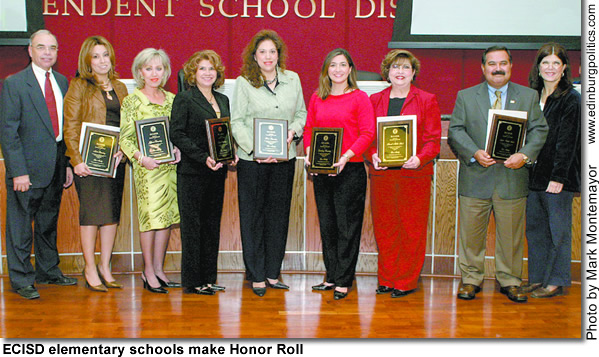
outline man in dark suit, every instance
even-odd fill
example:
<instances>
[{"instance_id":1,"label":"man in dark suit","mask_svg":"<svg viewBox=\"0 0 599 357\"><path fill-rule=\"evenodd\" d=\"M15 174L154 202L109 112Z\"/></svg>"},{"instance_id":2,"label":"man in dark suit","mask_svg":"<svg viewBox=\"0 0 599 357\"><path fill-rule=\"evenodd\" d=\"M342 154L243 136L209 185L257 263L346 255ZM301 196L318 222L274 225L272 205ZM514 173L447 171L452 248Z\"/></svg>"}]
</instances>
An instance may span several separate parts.
<instances>
[{"instance_id":1,"label":"man in dark suit","mask_svg":"<svg viewBox=\"0 0 599 357\"><path fill-rule=\"evenodd\" d=\"M29 299L40 298L33 282L41 284L76 285L77 279L64 276L58 267L59 259L57 248L57 224L63 188L72 184L72 170L67 167L66 148L62 139L62 110L63 98L67 91L68 83L67 78L52 70L57 58L58 44L53 34L46 30L39 30L31 36L28 52L32 60L31 66L5 80L0 97L0 143L5 161L7 194L6 235L7 264L12 287L23 297ZM32 243L34 243L35 271L30 260Z\"/></svg>"},{"instance_id":2,"label":"man in dark suit","mask_svg":"<svg viewBox=\"0 0 599 357\"><path fill-rule=\"evenodd\" d=\"M459 236L459 265L462 277L462 283L457 294L459 299L472 300L480 290L484 275L486 238L490 212L494 212L496 224L496 243L495 262L496 278L501 287L500 291L514 302L527 302L527 296L520 291L522 269L526 197L528 193L528 165L535 161L545 141L549 129L539 106L539 99L536 91L510 82L512 58L508 48L495 46L487 49L482 56L482 71L486 79L484 83L459 91L450 123L448 141L460 160L459 177L459 207L460 211ZM488 114L490 108L523 111L527 112L526 141L524 146L502 163L498 163L485 151L487 130Z\"/></svg>"}]
</instances>

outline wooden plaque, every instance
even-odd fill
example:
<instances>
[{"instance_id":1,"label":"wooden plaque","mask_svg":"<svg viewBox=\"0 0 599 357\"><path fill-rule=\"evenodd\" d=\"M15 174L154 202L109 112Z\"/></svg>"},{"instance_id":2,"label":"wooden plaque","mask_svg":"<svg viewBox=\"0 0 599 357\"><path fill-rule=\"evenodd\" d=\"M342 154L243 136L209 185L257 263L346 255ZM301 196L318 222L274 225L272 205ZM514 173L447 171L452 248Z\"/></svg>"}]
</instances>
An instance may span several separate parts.
<instances>
[{"instance_id":1,"label":"wooden plaque","mask_svg":"<svg viewBox=\"0 0 599 357\"><path fill-rule=\"evenodd\" d=\"M508 159L513 154L519 151L522 147L526 131L526 127L527 119L520 118L506 115L494 114L490 125L491 127L489 133L487 144L486 151L496 162L501 163Z\"/></svg>"},{"instance_id":2,"label":"wooden plaque","mask_svg":"<svg viewBox=\"0 0 599 357\"><path fill-rule=\"evenodd\" d=\"M207 119L205 122L209 147L210 157L218 163L219 162L228 163L234 161L235 154L234 151L233 140L231 134L230 117L223 117L225 118L211 119Z\"/></svg>"},{"instance_id":3,"label":"wooden plaque","mask_svg":"<svg viewBox=\"0 0 599 357\"><path fill-rule=\"evenodd\" d=\"M120 128L112 126L83 122L80 137L79 148L83 161L88 167L94 176L109 177L114 179L118 165L114 156L119 151L119 140Z\"/></svg>"},{"instance_id":4,"label":"wooden plaque","mask_svg":"<svg viewBox=\"0 0 599 357\"><path fill-rule=\"evenodd\" d=\"M415 115L409 115L405 116L377 117L377 150L380 161L379 166L384 167L400 167L416 153L416 143L417 119Z\"/></svg>"},{"instance_id":5,"label":"wooden plaque","mask_svg":"<svg viewBox=\"0 0 599 357\"><path fill-rule=\"evenodd\" d=\"M172 144L169 138L169 130L168 117L163 117L151 118L135 121L138 146L143 155L154 159L159 163L166 163L175 161L175 157Z\"/></svg>"},{"instance_id":6,"label":"wooden plaque","mask_svg":"<svg viewBox=\"0 0 599 357\"><path fill-rule=\"evenodd\" d=\"M288 133L288 121L281 119L274 119L254 118L254 160L261 159L265 159L272 157L280 161L288 161L288 147L287 143Z\"/></svg>"},{"instance_id":7,"label":"wooden plaque","mask_svg":"<svg viewBox=\"0 0 599 357\"><path fill-rule=\"evenodd\" d=\"M308 168L308 172L312 173L333 174L338 174L338 168L332 165L338 162L341 154L341 150L343 134L343 128L327 128L317 127L312 129L311 145L310 150L310 165Z\"/></svg>"}]
</instances>

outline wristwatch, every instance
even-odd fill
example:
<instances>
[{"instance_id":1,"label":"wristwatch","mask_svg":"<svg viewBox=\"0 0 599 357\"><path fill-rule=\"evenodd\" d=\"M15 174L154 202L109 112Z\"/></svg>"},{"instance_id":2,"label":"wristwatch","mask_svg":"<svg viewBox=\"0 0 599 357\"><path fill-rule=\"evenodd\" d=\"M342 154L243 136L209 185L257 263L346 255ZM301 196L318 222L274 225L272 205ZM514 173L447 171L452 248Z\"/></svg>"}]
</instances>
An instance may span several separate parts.
<instances>
[{"instance_id":1,"label":"wristwatch","mask_svg":"<svg viewBox=\"0 0 599 357\"><path fill-rule=\"evenodd\" d=\"M522 154L525 165L530 165L531 163L531 161L528 156L523 153L519 153Z\"/></svg>"}]
</instances>

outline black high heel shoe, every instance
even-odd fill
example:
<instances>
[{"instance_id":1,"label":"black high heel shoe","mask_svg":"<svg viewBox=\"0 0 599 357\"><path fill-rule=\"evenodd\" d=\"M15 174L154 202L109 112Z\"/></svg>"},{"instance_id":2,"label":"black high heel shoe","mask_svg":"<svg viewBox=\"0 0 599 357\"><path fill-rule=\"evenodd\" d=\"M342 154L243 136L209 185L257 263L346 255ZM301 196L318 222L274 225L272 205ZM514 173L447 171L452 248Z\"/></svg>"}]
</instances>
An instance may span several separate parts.
<instances>
[{"instance_id":1,"label":"black high heel shoe","mask_svg":"<svg viewBox=\"0 0 599 357\"><path fill-rule=\"evenodd\" d=\"M216 284L208 284L209 287L213 290L218 292L219 291L225 291L226 287L225 286L221 286Z\"/></svg>"},{"instance_id":2,"label":"black high heel shoe","mask_svg":"<svg viewBox=\"0 0 599 357\"><path fill-rule=\"evenodd\" d=\"M312 290L321 291L333 290L335 288L335 284L328 285L324 283L320 283L320 284L313 286L312 285Z\"/></svg>"},{"instance_id":3,"label":"black high heel shoe","mask_svg":"<svg viewBox=\"0 0 599 357\"><path fill-rule=\"evenodd\" d=\"M254 287L252 282L252 289L253 293L260 297L263 297L265 295L266 291L266 287Z\"/></svg>"},{"instance_id":4,"label":"black high heel shoe","mask_svg":"<svg viewBox=\"0 0 599 357\"><path fill-rule=\"evenodd\" d=\"M144 273L142 271L141 278L144 288L145 289L153 293L157 293L166 294L168 293L168 291L162 287L155 288L153 287L148 283Z\"/></svg>"},{"instance_id":5,"label":"black high heel shoe","mask_svg":"<svg viewBox=\"0 0 599 357\"><path fill-rule=\"evenodd\" d=\"M289 289L289 286L278 281L277 282L273 284L268 281L268 278L266 281L266 285L274 289Z\"/></svg>"},{"instance_id":6,"label":"black high heel shoe","mask_svg":"<svg viewBox=\"0 0 599 357\"><path fill-rule=\"evenodd\" d=\"M336 290L334 290L334 300L338 300L343 299L348 296L349 288L347 292L343 292Z\"/></svg>"},{"instance_id":7,"label":"black high heel shoe","mask_svg":"<svg viewBox=\"0 0 599 357\"><path fill-rule=\"evenodd\" d=\"M215 295L216 292L212 288L207 285L203 285L199 287L187 287L183 289L183 293L185 294L189 294L210 295Z\"/></svg>"},{"instance_id":8,"label":"black high heel shoe","mask_svg":"<svg viewBox=\"0 0 599 357\"><path fill-rule=\"evenodd\" d=\"M405 296L415 292L415 289L409 290L405 290L393 289L393 290L390 296L392 297L390 298L397 298Z\"/></svg>"},{"instance_id":9,"label":"black high heel shoe","mask_svg":"<svg viewBox=\"0 0 599 357\"><path fill-rule=\"evenodd\" d=\"M181 283L173 282L172 281L166 282L159 277L157 275L156 277L162 288L181 288L182 286L182 284Z\"/></svg>"}]
</instances>

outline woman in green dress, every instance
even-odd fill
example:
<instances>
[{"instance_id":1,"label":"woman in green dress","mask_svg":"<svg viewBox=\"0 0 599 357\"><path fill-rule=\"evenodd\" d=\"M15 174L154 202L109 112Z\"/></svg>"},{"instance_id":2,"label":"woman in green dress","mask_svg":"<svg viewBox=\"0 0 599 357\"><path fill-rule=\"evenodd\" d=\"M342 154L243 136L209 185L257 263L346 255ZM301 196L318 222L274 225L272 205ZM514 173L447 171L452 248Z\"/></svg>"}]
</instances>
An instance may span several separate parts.
<instances>
[{"instance_id":1,"label":"woman in green dress","mask_svg":"<svg viewBox=\"0 0 599 357\"><path fill-rule=\"evenodd\" d=\"M146 289L155 293L167 293L166 287L180 287L180 284L169 281L163 270L164 261L170 235L171 226L179 222L176 182L176 164L180 159L180 153L175 146L174 151L176 161L166 164L159 164L155 159L143 155L138 147L136 135L135 122L139 120L165 116L170 117L174 95L162 89L171 74L170 60L164 51L148 48L141 51L134 60L132 67L132 73L137 83L137 89L123 100L121 111L121 125L120 144L123 151L132 162L137 199L141 247L144 263L144 270L142 274L142 280Z\"/></svg>"}]
</instances>

